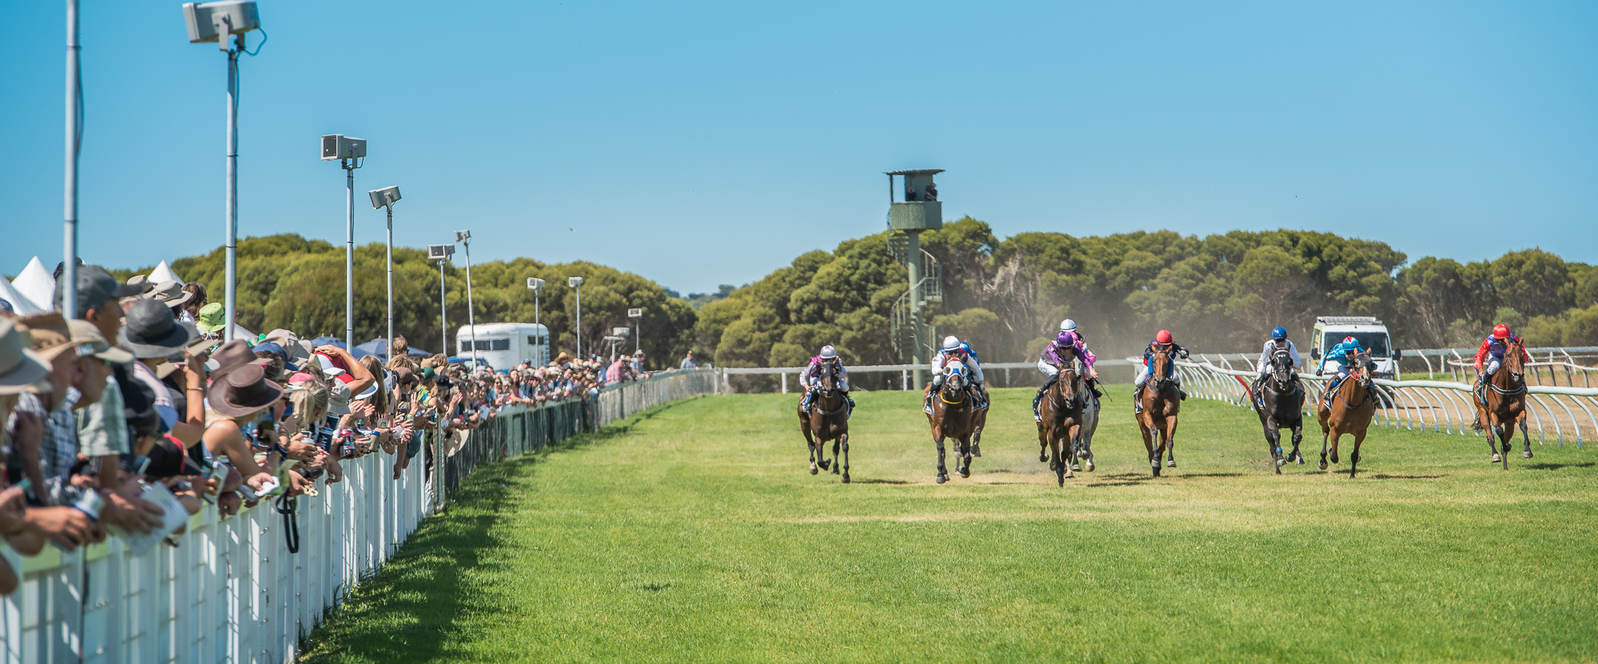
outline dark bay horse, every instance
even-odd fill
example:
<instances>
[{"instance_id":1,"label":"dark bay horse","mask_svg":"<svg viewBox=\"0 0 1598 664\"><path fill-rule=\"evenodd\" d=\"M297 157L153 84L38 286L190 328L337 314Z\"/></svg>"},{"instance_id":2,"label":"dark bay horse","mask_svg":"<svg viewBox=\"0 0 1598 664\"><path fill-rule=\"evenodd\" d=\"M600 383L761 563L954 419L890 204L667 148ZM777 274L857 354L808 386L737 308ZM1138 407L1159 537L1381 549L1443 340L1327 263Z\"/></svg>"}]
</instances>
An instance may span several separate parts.
<instances>
[{"instance_id":1,"label":"dark bay horse","mask_svg":"<svg viewBox=\"0 0 1598 664\"><path fill-rule=\"evenodd\" d=\"M1355 363L1348 377L1343 380L1330 400L1322 400L1318 408L1318 421L1323 433L1323 446L1319 468L1325 471L1328 467L1328 440L1330 447L1330 461L1334 464L1339 462L1338 448L1339 440L1343 435L1352 435L1354 439L1354 449L1350 456L1350 479L1355 476L1361 446L1377 406L1378 398L1373 387L1374 366L1368 352L1360 352L1355 357Z\"/></svg>"},{"instance_id":2,"label":"dark bay horse","mask_svg":"<svg viewBox=\"0 0 1598 664\"><path fill-rule=\"evenodd\" d=\"M955 449L956 471L963 477L969 477L973 451L972 438L980 435L981 424L985 422L985 409L968 388L967 369L961 361L951 361L945 367L946 377L932 400L933 412L928 415L932 436L938 455L936 482L942 484L949 480L945 464L945 438L951 438L956 442ZM929 394L933 387L929 385L926 389Z\"/></svg>"},{"instance_id":3,"label":"dark bay horse","mask_svg":"<svg viewBox=\"0 0 1598 664\"><path fill-rule=\"evenodd\" d=\"M1081 432L1083 412L1088 398L1085 384L1081 379L1082 365L1072 349L1060 350L1060 361L1055 365L1059 372L1053 384L1045 391L1039 407L1041 419L1037 424L1040 449L1040 461L1049 461L1050 469L1056 473L1058 485L1063 486L1065 478L1073 476L1071 466L1077 452L1076 445Z\"/></svg>"},{"instance_id":4,"label":"dark bay horse","mask_svg":"<svg viewBox=\"0 0 1598 664\"><path fill-rule=\"evenodd\" d=\"M1507 458L1512 446L1515 428L1518 424L1524 443L1523 458L1533 458L1527 431L1526 414L1527 387L1524 378L1524 346L1520 339L1511 339L1507 346L1500 367L1483 388L1487 402L1485 407L1478 398L1475 402L1481 422L1486 425L1488 442L1492 462L1501 462L1507 470Z\"/></svg>"},{"instance_id":5,"label":"dark bay horse","mask_svg":"<svg viewBox=\"0 0 1598 664\"><path fill-rule=\"evenodd\" d=\"M1304 463L1299 450L1302 437L1302 408L1305 396L1305 392L1295 373L1292 357L1287 350L1276 350L1270 358L1270 373L1258 386L1260 393L1254 404L1260 419L1276 473L1281 474L1281 466L1296 459L1300 463ZM1280 430L1284 427L1291 429L1292 451L1284 456L1280 441Z\"/></svg>"},{"instance_id":6,"label":"dark bay horse","mask_svg":"<svg viewBox=\"0 0 1598 664\"><path fill-rule=\"evenodd\" d=\"M818 375L820 388L808 414L801 407L797 411L801 430L807 441L810 453L810 470L811 474L830 468L834 474L838 474L841 466L841 483L849 483L849 437L848 428L849 406L848 400L838 385L839 380L836 363L821 363ZM833 441L833 458L830 463L825 456L825 443L828 439Z\"/></svg>"},{"instance_id":7,"label":"dark bay horse","mask_svg":"<svg viewBox=\"0 0 1598 664\"><path fill-rule=\"evenodd\" d=\"M1147 450L1153 476L1160 477L1162 466L1161 455L1170 455L1170 466L1174 467L1174 437L1177 427L1180 408L1180 394L1173 377L1175 370L1175 347L1167 347L1152 353L1150 360L1151 375L1141 394L1142 412L1134 414Z\"/></svg>"}]
</instances>

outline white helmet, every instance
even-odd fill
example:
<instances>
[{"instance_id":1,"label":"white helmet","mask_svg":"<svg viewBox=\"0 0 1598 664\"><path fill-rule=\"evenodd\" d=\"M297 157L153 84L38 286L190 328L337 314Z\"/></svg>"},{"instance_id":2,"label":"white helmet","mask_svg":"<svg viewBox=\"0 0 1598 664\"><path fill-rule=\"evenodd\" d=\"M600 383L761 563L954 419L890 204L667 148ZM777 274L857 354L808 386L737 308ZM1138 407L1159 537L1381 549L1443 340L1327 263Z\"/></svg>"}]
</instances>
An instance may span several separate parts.
<instances>
[{"instance_id":1,"label":"white helmet","mask_svg":"<svg viewBox=\"0 0 1598 664\"><path fill-rule=\"evenodd\" d=\"M824 359L833 359L837 357L837 350L831 345L824 345L820 351L820 357Z\"/></svg>"},{"instance_id":2,"label":"white helmet","mask_svg":"<svg viewBox=\"0 0 1598 664\"><path fill-rule=\"evenodd\" d=\"M1074 332L1077 328L1076 322L1072 319L1067 318L1061 321L1059 330L1062 332Z\"/></svg>"},{"instance_id":3,"label":"white helmet","mask_svg":"<svg viewBox=\"0 0 1598 664\"><path fill-rule=\"evenodd\" d=\"M955 335L949 335L944 338L942 346L943 350L956 350L960 345L960 340Z\"/></svg>"}]
</instances>

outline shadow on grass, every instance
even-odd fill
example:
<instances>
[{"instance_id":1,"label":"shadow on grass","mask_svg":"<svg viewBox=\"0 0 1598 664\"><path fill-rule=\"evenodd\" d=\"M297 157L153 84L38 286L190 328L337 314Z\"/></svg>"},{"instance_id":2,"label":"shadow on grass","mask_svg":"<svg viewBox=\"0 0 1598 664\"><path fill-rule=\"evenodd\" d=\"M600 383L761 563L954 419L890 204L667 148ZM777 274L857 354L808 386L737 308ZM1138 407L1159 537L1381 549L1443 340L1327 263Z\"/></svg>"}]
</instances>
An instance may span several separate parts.
<instances>
[{"instance_id":1,"label":"shadow on grass","mask_svg":"<svg viewBox=\"0 0 1598 664\"><path fill-rule=\"evenodd\" d=\"M904 480L882 479L866 479L856 480L852 479L852 483L859 484L893 485L907 485L911 482Z\"/></svg>"},{"instance_id":2,"label":"shadow on grass","mask_svg":"<svg viewBox=\"0 0 1598 664\"><path fill-rule=\"evenodd\" d=\"M1592 467L1598 464L1598 462L1560 463L1536 462L1522 464L1523 468L1535 470L1557 470L1565 468L1583 468Z\"/></svg>"},{"instance_id":3,"label":"shadow on grass","mask_svg":"<svg viewBox=\"0 0 1598 664\"><path fill-rule=\"evenodd\" d=\"M599 444L627 435L638 423L652 418L674 404L654 407L594 432L575 436L521 457L482 465L464 481L445 514L425 520L379 572L361 584L341 606L328 612L322 624L303 643L301 662L345 661L402 662L434 661L448 656L444 644L474 615L481 611L488 589L474 588L471 583L488 564L483 553L495 550L510 493L534 476L533 466L552 453ZM641 589L657 593L670 587L669 583L644 584Z\"/></svg>"}]
</instances>

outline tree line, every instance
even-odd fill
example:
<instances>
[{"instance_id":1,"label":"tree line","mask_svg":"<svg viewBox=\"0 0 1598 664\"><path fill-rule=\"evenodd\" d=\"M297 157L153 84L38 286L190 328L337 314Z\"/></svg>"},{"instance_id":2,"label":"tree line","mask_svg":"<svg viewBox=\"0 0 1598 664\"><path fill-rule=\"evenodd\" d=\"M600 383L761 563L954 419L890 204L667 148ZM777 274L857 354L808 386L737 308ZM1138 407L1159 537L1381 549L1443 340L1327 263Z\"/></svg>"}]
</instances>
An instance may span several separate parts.
<instances>
[{"instance_id":1,"label":"tree line","mask_svg":"<svg viewBox=\"0 0 1598 664\"><path fill-rule=\"evenodd\" d=\"M1535 345L1598 345L1598 270L1539 249L1511 251L1495 259L1466 263L1428 256L1409 264L1405 254L1381 242L1306 231L1238 231L1201 237L1165 231L1082 237L1046 232L1022 233L1000 240L985 222L967 217L922 235L922 246L942 263L943 301L932 309L937 335L954 334L973 341L986 362L1033 360L1064 317L1073 317L1098 353L1119 358L1137 353L1159 327L1173 330L1179 342L1199 349L1232 352L1257 348L1273 326L1283 325L1298 339L1307 340L1316 315L1375 315L1386 321L1400 347L1474 346L1495 322L1507 322ZM701 307L694 331L694 341L726 366L791 366L803 362L823 343L834 343L849 363L901 363L890 344L892 304L906 290L906 271L890 252L888 232L841 242L834 251L811 251L760 280Z\"/></svg>"},{"instance_id":2,"label":"tree line","mask_svg":"<svg viewBox=\"0 0 1598 664\"><path fill-rule=\"evenodd\" d=\"M1598 269L1536 248L1508 252L1495 259L1464 263L1430 256L1409 263L1405 254L1382 242L1298 230L1238 231L1201 237L1160 230L1087 237L1034 231L999 239L986 222L967 217L922 235L922 246L942 264L943 301L930 308L936 332L971 339L987 362L1033 360L1063 317L1075 318L1095 351L1110 358L1135 354L1162 326L1195 349L1232 352L1254 349L1274 325L1284 325L1296 339L1307 340L1316 315L1375 315L1387 322L1400 348L1474 346L1495 322L1507 322L1534 345L1598 345ZM671 363L689 349L723 366L797 366L829 342L853 365L907 362L890 343L892 306L906 288L907 276L885 232L844 241L831 251L810 251L752 284L684 297L641 276L588 262L549 264L526 258L483 262L471 266L476 317L479 322L533 322L534 300L525 278L545 278L539 320L550 328L556 351L575 351L575 295L564 278L582 275L584 350L595 350L612 327L628 326L627 308L643 307L643 347L657 365ZM344 252L332 243L287 234L244 239L238 249L239 323L253 330L288 328L307 333L343 336ZM395 326L416 348L439 348L438 270L421 249L395 248ZM359 341L382 336L385 325L384 246L377 243L356 247L356 335ZM184 279L205 283L213 301L222 301L224 257L221 249L172 262ZM450 341L468 316L464 260L445 267Z\"/></svg>"},{"instance_id":3,"label":"tree line","mask_svg":"<svg viewBox=\"0 0 1598 664\"><path fill-rule=\"evenodd\" d=\"M640 276L589 262L549 264L526 258L479 262L471 266L472 298L477 323L535 321L535 300L525 281L530 276L547 280L539 301L538 320L550 329L554 353L576 350L575 328L576 292L565 284L568 276L582 276L582 329L584 352L603 352L600 340L615 327L630 326L627 308L643 308L641 345L656 366L673 363L692 342L695 313L687 301L669 296L665 288ZM345 248L291 233L242 239L237 250L237 323L258 333L281 327L307 334L343 337L345 326ZM396 334L404 335L413 347L440 351L439 270L422 249L394 248L394 310ZM355 248L355 343L382 337L386 331L385 246L379 242ZM207 254L173 260L171 266L181 278L205 284L211 302L223 302L225 256L220 247ZM455 331L468 323L465 258L459 253L444 271L450 355L454 354ZM631 351L634 340L628 339L624 347ZM120 274L148 273L148 268Z\"/></svg>"}]
</instances>

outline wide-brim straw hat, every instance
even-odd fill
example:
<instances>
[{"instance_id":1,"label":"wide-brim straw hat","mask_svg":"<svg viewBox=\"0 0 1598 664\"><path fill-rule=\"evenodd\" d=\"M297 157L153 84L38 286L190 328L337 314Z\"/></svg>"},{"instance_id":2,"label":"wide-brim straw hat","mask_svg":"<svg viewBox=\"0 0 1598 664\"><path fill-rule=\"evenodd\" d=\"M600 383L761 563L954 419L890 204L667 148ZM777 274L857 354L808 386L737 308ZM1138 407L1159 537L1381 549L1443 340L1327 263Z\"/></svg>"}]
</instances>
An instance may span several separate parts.
<instances>
[{"instance_id":1,"label":"wide-brim straw hat","mask_svg":"<svg viewBox=\"0 0 1598 664\"><path fill-rule=\"evenodd\" d=\"M0 318L0 394L16 394L47 378L50 370L46 360L29 348L27 333L8 320Z\"/></svg>"}]
</instances>

